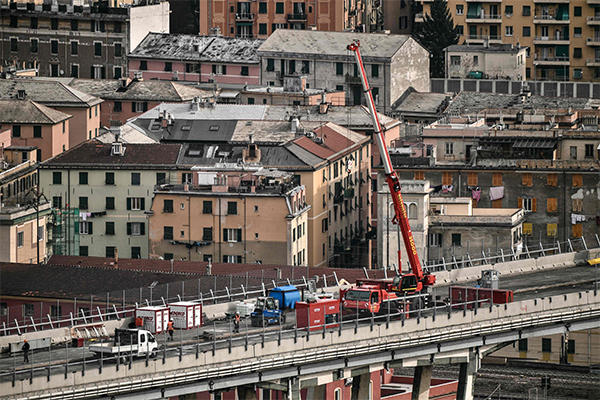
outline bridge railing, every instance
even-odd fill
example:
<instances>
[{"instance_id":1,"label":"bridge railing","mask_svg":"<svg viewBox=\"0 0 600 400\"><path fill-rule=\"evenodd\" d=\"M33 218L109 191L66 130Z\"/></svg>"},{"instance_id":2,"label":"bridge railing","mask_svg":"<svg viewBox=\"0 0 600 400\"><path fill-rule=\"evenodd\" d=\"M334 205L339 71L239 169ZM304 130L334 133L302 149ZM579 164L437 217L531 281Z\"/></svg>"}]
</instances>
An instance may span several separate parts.
<instances>
[{"instance_id":1,"label":"bridge railing","mask_svg":"<svg viewBox=\"0 0 600 400\"><path fill-rule=\"evenodd\" d=\"M5 309L5 317L1 317L2 322L0 336L19 335L29 332L34 332L64 327L75 328L78 326L135 316L135 308L147 306L165 306L172 302L185 301L194 302L204 305L236 301L266 295L268 291L274 287L292 284L300 288L308 288L309 284L315 289L337 284L337 278L335 274L309 277L303 276L293 279L270 279L258 277L220 276L208 276L203 278L182 280L175 285L169 284L158 285L114 292L108 292L104 295L91 295L85 298L59 299L52 303L40 302L10 306Z\"/></svg>"}]
</instances>

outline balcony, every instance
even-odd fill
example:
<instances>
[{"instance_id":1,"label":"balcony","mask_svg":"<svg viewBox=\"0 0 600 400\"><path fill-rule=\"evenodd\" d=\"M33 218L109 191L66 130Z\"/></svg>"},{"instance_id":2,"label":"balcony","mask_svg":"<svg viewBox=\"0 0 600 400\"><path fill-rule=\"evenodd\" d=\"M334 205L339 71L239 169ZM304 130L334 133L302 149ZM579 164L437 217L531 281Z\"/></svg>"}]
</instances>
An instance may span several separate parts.
<instances>
[{"instance_id":1,"label":"balcony","mask_svg":"<svg viewBox=\"0 0 600 400\"><path fill-rule=\"evenodd\" d=\"M570 42L569 38L564 35L557 35L555 36L536 36L533 41L534 45L568 45L571 43Z\"/></svg>"},{"instance_id":2,"label":"balcony","mask_svg":"<svg viewBox=\"0 0 600 400\"><path fill-rule=\"evenodd\" d=\"M570 2L570 0L533 0L533 3L536 4L569 4Z\"/></svg>"},{"instance_id":3,"label":"balcony","mask_svg":"<svg viewBox=\"0 0 600 400\"><path fill-rule=\"evenodd\" d=\"M236 21L254 21L254 13L236 13L235 15Z\"/></svg>"},{"instance_id":4,"label":"balcony","mask_svg":"<svg viewBox=\"0 0 600 400\"><path fill-rule=\"evenodd\" d=\"M550 24L554 25L563 24L569 24L570 20L568 15L564 15L560 17L558 17L555 15L536 15L533 20L534 24Z\"/></svg>"},{"instance_id":5,"label":"balcony","mask_svg":"<svg viewBox=\"0 0 600 400\"><path fill-rule=\"evenodd\" d=\"M587 40L587 45L590 46L600 46L600 36L596 36L598 37L588 37Z\"/></svg>"},{"instance_id":6,"label":"balcony","mask_svg":"<svg viewBox=\"0 0 600 400\"><path fill-rule=\"evenodd\" d=\"M502 3L502 0L466 0L467 3Z\"/></svg>"},{"instance_id":7,"label":"balcony","mask_svg":"<svg viewBox=\"0 0 600 400\"><path fill-rule=\"evenodd\" d=\"M466 35L465 40L468 44L482 44L486 41L491 44L501 44L502 42L502 37L499 35Z\"/></svg>"},{"instance_id":8,"label":"balcony","mask_svg":"<svg viewBox=\"0 0 600 400\"><path fill-rule=\"evenodd\" d=\"M565 56L557 56L553 57L547 56L538 56L536 53L534 64L540 66L567 66L570 64L569 57Z\"/></svg>"},{"instance_id":9,"label":"balcony","mask_svg":"<svg viewBox=\"0 0 600 400\"><path fill-rule=\"evenodd\" d=\"M586 62L586 66L591 67L599 67L600 65L600 58L588 58Z\"/></svg>"},{"instance_id":10,"label":"balcony","mask_svg":"<svg viewBox=\"0 0 600 400\"><path fill-rule=\"evenodd\" d=\"M300 22L307 21L307 14L303 13L291 13L287 15L287 18L288 22Z\"/></svg>"},{"instance_id":11,"label":"balcony","mask_svg":"<svg viewBox=\"0 0 600 400\"><path fill-rule=\"evenodd\" d=\"M590 5L600 5L600 0L587 0L587 4Z\"/></svg>"},{"instance_id":12,"label":"balcony","mask_svg":"<svg viewBox=\"0 0 600 400\"><path fill-rule=\"evenodd\" d=\"M600 16L588 16L587 19L587 25L594 26L600 26Z\"/></svg>"},{"instance_id":13,"label":"balcony","mask_svg":"<svg viewBox=\"0 0 600 400\"><path fill-rule=\"evenodd\" d=\"M362 84L362 81L360 76L354 76L347 74L345 76L345 82L349 84Z\"/></svg>"},{"instance_id":14,"label":"balcony","mask_svg":"<svg viewBox=\"0 0 600 400\"><path fill-rule=\"evenodd\" d=\"M476 16L472 15L467 15L465 22L468 23L491 23L498 24L502 23L502 15L500 14L481 14Z\"/></svg>"}]
</instances>

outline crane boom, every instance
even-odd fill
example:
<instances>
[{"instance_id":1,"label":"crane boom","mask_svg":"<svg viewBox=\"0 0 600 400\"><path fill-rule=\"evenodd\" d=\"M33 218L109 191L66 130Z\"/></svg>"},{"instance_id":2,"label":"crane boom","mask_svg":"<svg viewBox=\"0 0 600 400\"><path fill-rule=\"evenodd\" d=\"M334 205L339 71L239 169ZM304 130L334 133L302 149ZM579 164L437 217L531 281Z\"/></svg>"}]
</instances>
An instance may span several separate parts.
<instances>
[{"instance_id":1,"label":"crane boom","mask_svg":"<svg viewBox=\"0 0 600 400\"><path fill-rule=\"evenodd\" d=\"M411 269L414 278L410 279L410 274L403 275L403 281L408 277L406 284L402 282L402 290L421 291L424 285L428 286L435 284L435 276L424 273L420 263L413 235L410 226L405 207L403 202L399 180L397 173L393 169L388 149L386 144L383 130L376 111L373 96L366 77L366 73L360 51L360 42L357 40L347 46L348 50L353 51L359 69L362 84L375 131L373 135L376 144L380 152L386 178L392 197L395 214L392 220L393 224L399 224ZM409 286L408 281L413 281Z\"/></svg>"}]
</instances>

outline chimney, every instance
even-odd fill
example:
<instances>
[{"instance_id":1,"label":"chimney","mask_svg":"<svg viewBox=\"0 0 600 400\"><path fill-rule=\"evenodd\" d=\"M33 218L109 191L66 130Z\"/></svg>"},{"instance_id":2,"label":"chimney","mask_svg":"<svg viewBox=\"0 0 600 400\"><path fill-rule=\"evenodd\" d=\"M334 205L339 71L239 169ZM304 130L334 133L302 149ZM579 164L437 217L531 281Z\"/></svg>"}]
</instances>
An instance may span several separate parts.
<instances>
[{"instance_id":1,"label":"chimney","mask_svg":"<svg viewBox=\"0 0 600 400\"><path fill-rule=\"evenodd\" d=\"M254 143L253 136L253 134L249 134L249 143L252 144Z\"/></svg>"},{"instance_id":2,"label":"chimney","mask_svg":"<svg viewBox=\"0 0 600 400\"><path fill-rule=\"evenodd\" d=\"M143 81L143 72L141 71L136 71L134 74L134 80L137 81Z\"/></svg>"},{"instance_id":3,"label":"chimney","mask_svg":"<svg viewBox=\"0 0 600 400\"><path fill-rule=\"evenodd\" d=\"M211 260L212 260L210 257L207 265L206 268L206 275L212 275L212 267Z\"/></svg>"},{"instance_id":4,"label":"chimney","mask_svg":"<svg viewBox=\"0 0 600 400\"><path fill-rule=\"evenodd\" d=\"M17 99L21 100L25 99L26 95L26 91L22 89L19 89L17 92Z\"/></svg>"},{"instance_id":5,"label":"chimney","mask_svg":"<svg viewBox=\"0 0 600 400\"><path fill-rule=\"evenodd\" d=\"M299 125L299 121L297 117L294 117L291 121L291 130L293 134L296 134L298 130Z\"/></svg>"},{"instance_id":6,"label":"chimney","mask_svg":"<svg viewBox=\"0 0 600 400\"><path fill-rule=\"evenodd\" d=\"M115 246L115 268L118 268L118 247Z\"/></svg>"},{"instance_id":7,"label":"chimney","mask_svg":"<svg viewBox=\"0 0 600 400\"><path fill-rule=\"evenodd\" d=\"M321 104L327 103L327 97L326 92L324 89L321 94Z\"/></svg>"}]
</instances>

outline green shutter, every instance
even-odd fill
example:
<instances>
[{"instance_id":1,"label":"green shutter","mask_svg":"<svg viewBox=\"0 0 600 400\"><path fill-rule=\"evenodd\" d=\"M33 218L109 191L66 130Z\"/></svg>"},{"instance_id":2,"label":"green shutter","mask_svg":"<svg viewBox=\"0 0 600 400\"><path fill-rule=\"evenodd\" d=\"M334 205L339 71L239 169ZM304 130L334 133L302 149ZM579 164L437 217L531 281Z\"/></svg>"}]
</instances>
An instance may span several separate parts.
<instances>
[{"instance_id":1,"label":"green shutter","mask_svg":"<svg viewBox=\"0 0 600 400\"><path fill-rule=\"evenodd\" d=\"M223 229L223 242L227 242L228 240L228 233L227 229Z\"/></svg>"},{"instance_id":2,"label":"green shutter","mask_svg":"<svg viewBox=\"0 0 600 400\"><path fill-rule=\"evenodd\" d=\"M93 224L92 222L88 222L88 234L91 234L89 235L93 234Z\"/></svg>"},{"instance_id":3,"label":"green shutter","mask_svg":"<svg viewBox=\"0 0 600 400\"><path fill-rule=\"evenodd\" d=\"M128 222L127 225L127 235L131 235L131 230L132 232L131 226L131 222Z\"/></svg>"},{"instance_id":4,"label":"green shutter","mask_svg":"<svg viewBox=\"0 0 600 400\"><path fill-rule=\"evenodd\" d=\"M132 102L131 105L132 103L132 112L134 112L135 114L136 110L136 102Z\"/></svg>"},{"instance_id":5,"label":"green shutter","mask_svg":"<svg viewBox=\"0 0 600 400\"><path fill-rule=\"evenodd\" d=\"M237 242L242 242L242 231L241 229L237 229Z\"/></svg>"},{"instance_id":6,"label":"green shutter","mask_svg":"<svg viewBox=\"0 0 600 400\"><path fill-rule=\"evenodd\" d=\"M131 210L131 198L127 198L126 201L127 199L127 210Z\"/></svg>"},{"instance_id":7,"label":"green shutter","mask_svg":"<svg viewBox=\"0 0 600 400\"><path fill-rule=\"evenodd\" d=\"M141 210L145 210L145 198L141 198Z\"/></svg>"},{"instance_id":8,"label":"green shutter","mask_svg":"<svg viewBox=\"0 0 600 400\"><path fill-rule=\"evenodd\" d=\"M143 235L141 236L145 235L145 223L141 223L140 226L140 235Z\"/></svg>"}]
</instances>

